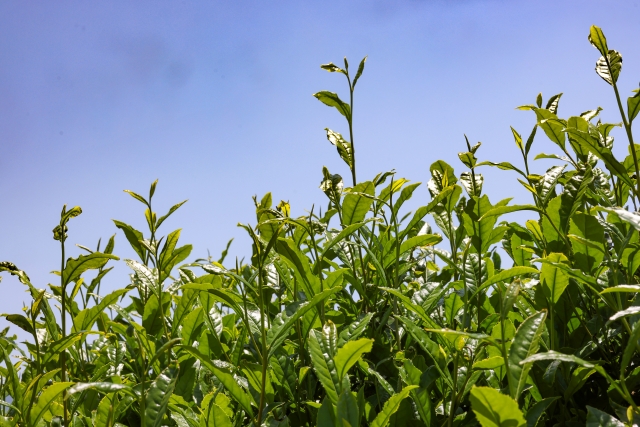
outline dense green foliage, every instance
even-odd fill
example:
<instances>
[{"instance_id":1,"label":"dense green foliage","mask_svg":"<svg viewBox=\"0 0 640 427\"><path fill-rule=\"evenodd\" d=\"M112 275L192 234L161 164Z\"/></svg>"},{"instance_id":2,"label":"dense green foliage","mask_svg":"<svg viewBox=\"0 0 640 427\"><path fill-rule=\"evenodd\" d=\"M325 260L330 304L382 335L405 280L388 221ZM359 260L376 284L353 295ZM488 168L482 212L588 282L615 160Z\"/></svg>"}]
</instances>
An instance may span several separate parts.
<instances>
[{"instance_id":1,"label":"dense green foliage","mask_svg":"<svg viewBox=\"0 0 640 427\"><path fill-rule=\"evenodd\" d=\"M250 262L225 262L226 249L219 260L201 259L185 264L192 246L179 246L180 229L161 237L160 226L182 203L159 218L151 205L157 183L153 183L147 197L128 191L144 205L148 231L142 232L121 221L114 222L140 259L123 261L132 269L130 285L100 296L100 282L120 258L114 256L114 237L103 247L76 258L65 259L66 232L81 208L64 209L53 236L61 245L60 285L42 291L31 283L26 273L6 261L0 269L18 277L34 299L21 313L3 316L32 337L22 346L5 329L0 336L0 426L173 426L184 427L273 426L370 427L399 426L496 426L575 425L604 426L637 425L640 415L637 405L640 388L640 215L622 207L640 203L639 145L634 145L631 125L640 110L639 90L623 106L616 83L623 63L619 53L609 49L601 29L592 27L588 38L601 55L595 70L612 88L622 116L621 126L598 121L599 108L562 120L558 115L559 95L518 108L532 111L535 123L528 139L511 129L523 159L522 166L478 160L480 143L458 155L466 171L458 174L442 159L431 164L430 203L409 213L403 208L419 185L387 171L368 181L357 181L352 115L354 89L364 69L364 59L352 79L348 66L322 65L326 71L345 75L349 85L349 103L324 90L315 98L339 111L348 123L349 138L327 128L327 137L349 168L352 187L324 167L321 188L328 198L328 208L293 219L287 201L274 206L270 193L255 201L257 226L241 225L253 241ZM509 199L490 202L478 167L495 166L516 177L531 194L531 205L509 205ZM548 138L558 146L560 154L539 154L535 158L555 159L560 163L540 175L530 170L530 151L536 138ZM623 127L630 154L621 160L612 153L614 127ZM533 218L523 223L500 221L502 215L525 210ZM434 233L425 219L430 215L440 231Z\"/></svg>"}]
</instances>

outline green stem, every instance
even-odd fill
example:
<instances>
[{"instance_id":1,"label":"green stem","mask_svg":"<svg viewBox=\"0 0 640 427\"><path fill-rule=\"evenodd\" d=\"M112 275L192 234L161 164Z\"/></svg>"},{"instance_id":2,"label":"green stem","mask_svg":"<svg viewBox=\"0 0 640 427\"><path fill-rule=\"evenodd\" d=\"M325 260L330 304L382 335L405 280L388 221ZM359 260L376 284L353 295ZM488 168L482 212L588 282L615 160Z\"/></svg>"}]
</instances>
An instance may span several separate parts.
<instances>
[{"instance_id":1,"label":"green stem","mask_svg":"<svg viewBox=\"0 0 640 427\"><path fill-rule=\"evenodd\" d=\"M268 361L267 346L267 341L265 324L264 313L265 308L264 306L263 283L263 265L260 261L258 275L258 286L260 310L262 355L261 361L262 363L262 381L261 385L259 409L256 426L257 427L261 426L266 396L266 378Z\"/></svg>"},{"instance_id":2,"label":"green stem","mask_svg":"<svg viewBox=\"0 0 640 427\"><path fill-rule=\"evenodd\" d=\"M449 427L453 427L453 421L455 414L456 396L457 390L456 390L458 370L459 355L457 351L454 359L454 363L453 380L451 396L451 402L449 411L448 424Z\"/></svg>"},{"instance_id":3,"label":"green stem","mask_svg":"<svg viewBox=\"0 0 640 427\"><path fill-rule=\"evenodd\" d=\"M60 274L61 280L61 308L62 316L61 320L62 328L62 338L66 338L66 285L64 282L65 254L65 224L61 223L61 236L60 240L61 244L61 267ZM61 361L61 374L62 382L66 382L67 378L66 365L66 351L62 351L60 359ZM67 408L68 410L66 395L66 389L63 393L63 426L68 427L68 419Z\"/></svg>"},{"instance_id":4,"label":"green stem","mask_svg":"<svg viewBox=\"0 0 640 427\"><path fill-rule=\"evenodd\" d=\"M137 332L134 333L138 342L140 353L142 366L141 375L141 388L140 407L140 411L141 425L146 427L146 413L145 415L146 407L145 409L146 401L146 391L145 387L146 375L147 371L146 360L144 356L144 350L140 339Z\"/></svg>"},{"instance_id":5,"label":"green stem","mask_svg":"<svg viewBox=\"0 0 640 427\"><path fill-rule=\"evenodd\" d=\"M349 76L347 73L348 84L349 82L350 96L350 115L348 119L350 138L351 152L352 162L351 169L353 184L355 186L357 182L356 177L356 168L355 147L353 137L353 103L354 105L353 96L354 89Z\"/></svg>"}]
</instances>

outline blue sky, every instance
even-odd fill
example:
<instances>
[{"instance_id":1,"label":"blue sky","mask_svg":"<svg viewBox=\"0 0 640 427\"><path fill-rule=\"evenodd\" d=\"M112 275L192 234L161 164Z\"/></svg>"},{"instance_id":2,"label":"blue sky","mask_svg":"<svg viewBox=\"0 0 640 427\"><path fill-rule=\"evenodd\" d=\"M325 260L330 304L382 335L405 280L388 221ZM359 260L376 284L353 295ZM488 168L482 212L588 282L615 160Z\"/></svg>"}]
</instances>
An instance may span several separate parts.
<instances>
[{"instance_id":1,"label":"blue sky","mask_svg":"<svg viewBox=\"0 0 640 427\"><path fill-rule=\"evenodd\" d=\"M183 227L182 242L194 244L193 258L219 254L229 238L236 237L230 254L243 256L250 248L237 222L255 223L252 195L271 191L275 200L290 200L293 216L327 202L318 187L323 165L347 178L348 171L324 136L324 127L347 133L342 117L310 96L323 89L345 94L346 84L340 76L322 71L318 65L331 61L339 64L345 54L353 67L368 54L367 68L357 87L354 116L359 179L370 179L378 172L395 168L400 176L427 183L430 163L441 158L463 171L456 154L464 149L464 132L472 142L483 141L478 158L521 163L508 126L528 134L534 122L532 113L514 110L517 105L533 103L539 91L546 97L564 91L559 111L561 116L575 115L601 105L605 121L620 122L611 88L593 72L598 53L586 40L590 24L602 26L611 47L623 53L624 67L618 84L625 99L640 81L640 34L638 1L326 1L169 1L19 2L0 0L0 183L0 259L15 262L41 289L57 278L48 272L59 268L58 243L51 238L62 204L82 206L84 214L70 223L69 244L94 245L117 231L110 219L118 219L143 228L142 206L121 190L129 189L146 194L150 182L160 179L155 203L160 213L179 200L190 199L164 226L166 232ZM526 193L509 172L485 170L485 188L493 202L509 196L526 203ZM16 278L4 277L0 312L16 313L27 298ZM105 280L106 290L128 284L127 268L121 263ZM554 146L540 133L531 153L554 152ZM121 233L116 234L116 255L134 257ZM430 201L425 185L416 194L413 207ZM626 151L622 132L618 129L617 151ZM539 160L534 169L541 173L550 165Z\"/></svg>"}]
</instances>

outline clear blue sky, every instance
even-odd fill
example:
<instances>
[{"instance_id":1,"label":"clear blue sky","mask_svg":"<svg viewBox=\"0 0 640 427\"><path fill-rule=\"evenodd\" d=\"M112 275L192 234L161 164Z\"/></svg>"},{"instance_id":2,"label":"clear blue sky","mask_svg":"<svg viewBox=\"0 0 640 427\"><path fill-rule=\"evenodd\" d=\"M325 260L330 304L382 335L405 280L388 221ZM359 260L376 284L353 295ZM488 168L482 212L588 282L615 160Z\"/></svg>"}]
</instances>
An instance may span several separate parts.
<instances>
[{"instance_id":1,"label":"clear blue sky","mask_svg":"<svg viewBox=\"0 0 640 427\"><path fill-rule=\"evenodd\" d=\"M166 232L182 226L184 243L194 244L193 258L219 254L228 239L236 236L231 255L246 254L250 247L237 222L255 223L252 195L273 191L274 200L290 200L293 215L327 202L318 187L323 164L347 178L348 171L324 136L323 127L346 132L342 117L310 96L323 88L345 94L345 83L338 75L323 72L318 65L348 56L353 66L368 54L367 68L357 87L354 121L360 180L371 179L377 172L395 168L400 176L427 183L430 163L443 158L462 172L456 153L464 149L464 132L473 142L483 141L479 159L520 161L508 125L528 134L534 122L532 113L513 110L517 105L533 103L539 91L546 97L564 91L559 112L564 117L602 106L605 121L619 121L610 87L593 72L598 53L586 40L590 24L602 26L612 48L621 51L625 62L619 84L625 98L640 80L640 11L637 0L617 1L228 1L0 1L0 259L14 262L31 276L35 285L42 288L58 278L48 273L59 268L58 243L51 238L62 204L82 206L84 214L71 222L68 242L92 246L116 232L112 218L143 227L142 206L121 190L129 189L146 194L149 184L158 177L157 206L160 212L182 199L190 199L164 226ZM523 203L526 195L509 172L485 170L485 187L493 201L512 196ZM18 313L27 296L15 277L3 277L0 312ZM106 290L128 284L127 269L122 263L106 278ZM554 147L541 133L531 153L554 152ZM121 233L117 233L115 254L134 257ZM413 206L429 202L426 186L421 186ZM537 162L536 170L543 173L548 164ZM625 150L621 131L617 150Z\"/></svg>"}]
</instances>

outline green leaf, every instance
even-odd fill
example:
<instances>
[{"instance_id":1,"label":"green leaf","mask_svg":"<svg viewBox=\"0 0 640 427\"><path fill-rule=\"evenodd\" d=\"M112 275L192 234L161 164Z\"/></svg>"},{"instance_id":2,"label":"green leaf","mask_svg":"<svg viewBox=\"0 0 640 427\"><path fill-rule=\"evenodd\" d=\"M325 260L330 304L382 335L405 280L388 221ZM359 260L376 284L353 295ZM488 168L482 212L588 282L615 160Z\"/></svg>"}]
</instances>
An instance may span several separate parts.
<instances>
[{"instance_id":1,"label":"green leaf","mask_svg":"<svg viewBox=\"0 0 640 427\"><path fill-rule=\"evenodd\" d=\"M401 241L426 215L432 211L441 203L454 193L457 193L456 201L462 191L459 186L453 185L445 188L437 194L427 206L423 206L417 209L406 227L400 234Z\"/></svg>"},{"instance_id":2,"label":"green leaf","mask_svg":"<svg viewBox=\"0 0 640 427\"><path fill-rule=\"evenodd\" d=\"M380 413L376 417L370 425L372 427L384 427L388 424L390 420L392 415L396 413L399 408L402 401L404 399L408 396L410 392L419 387L414 385L410 385L405 387L399 392L390 397L388 401L384 405Z\"/></svg>"},{"instance_id":3,"label":"green leaf","mask_svg":"<svg viewBox=\"0 0 640 427\"><path fill-rule=\"evenodd\" d=\"M276 252L284 258L287 263L292 267L304 290L307 294L307 296L313 296L319 288L319 280L316 275L312 274L308 258L300 251L295 243L290 238L278 238L275 248Z\"/></svg>"},{"instance_id":4,"label":"green leaf","mask_svg":"<svg viewBox=\"0 0 640 427\"><path fill-rule=\"evenodd\" d=\"M364 338L354 341L350 341L340 348L339 348L334 357L335 368L337 372L339 381L342 382L342 380L351 367L360 359L362 355L371 351L374 341L373 339Z\"/></svg>"},{"instance_id":5,"label":"green leaf","mask_svg":"<svg viewBox=\"0 0 640 427\"><path fill-rule=\"evenodd\" d=\"M64 287L69 283L77 281L84 272L90 269L98 269L102 267L110 260L119 260L119 257L109 254L96 252L86 255L81 255L77 258L69 258L62 273L62 282Z\"/></svg>"},{"instance_id":6,"label":"green leaf","mask_svg":"<svg viewBox=\"0 0 640 427\"><path fill-rule=\"evenodd\" d=\"M538 353L531 356L520 362L520 364L525 364L538 361L549 360L558 360L564 362L576 363L577 364L589 368L594 368L598 366L591 362L586 361L576 356L557 352L551 350L544 353Z\"/></svg>"},{"instance_id":7,"label":"green leaf","mask_svg":"<svg viewBox=\"0 0 640 427\"><path fill-rule=\"evenodd\" d=\"M358 405L356 399L351 391L346 388L341 394L338 400L337 406L336 423L337 426L350 427L358 427L360 418Z\"/></svg>"},{"instance_id":8,"label":"green leaf","mask_svg":"<svg viewBox=\"0 0 640 427\"><path fill-rule=\"evenodd\" d=\"M551 196L555 193L555 189L558 182L561 177L566 165L560 166L554 166L548 169L540 181L536 184L536 188L541 200L542 205L546 206Z\"/></svg>"},{"instance_id":9,"label":"green leaf","mask_svg":"<svg viewBox=\"0 0 640 427\"><path fill-rule=\"evenodd\" d=\"M352 234L363 226L368 222L372 221L374 219L369 219L362 222L352 224L346 227L342 230L334 237L326 243L322 250L320 258L324 257L329 250L334 246Z\"/></svg>"},{"instance_id":10,"label":"green leaf","mask_svg":"<svg viewBox=\"0 0 640 427\"><path fill-rule=\"evenodd\" d=\"M97 334L97 332L82 331L82 332L73 333L52 343L49 343L49 346L42 360L42 365L46 365L48 362L73 345L81 340L87 335L91 333Z\"/></svg>"},{"instance_id":11,"label":"green leaf","mask_svg":"<svg viewBox=\"0 0 640 427\"><path fill-rule=\"evenodd\" d=\"M324 291L315 295L310 301L301 303L294 312L289 314L284 311L277 316L267 334L268 353L270 358L284 341L287 337L296 321L318 305L331 295L342 290L342 286L338 286Z\"/></svg>"},{"instance_id":12,"label":"green leaf","mask_svg":"<svg viewBox=\"0 0 640 427\"><path fill-rule=\"evenodd\" d=\"M518 407L517 402L510 397L502 394L499 391L489 387L479 387L475 386L471 389L470 398L472 409L476 416L482 427L524 427L526 423L522 413Z\"/></svg>"},{"instance_id":13,"label":"green leaf","mask_svg":"<svg viewBox=\"0 0 640 427\"><path fill-rule=\"evenodd\" d=\"M181 350L186 352L194 356L199 359L203 366L207 368L213 375L217 377L220 382L226 389L232 397L236 400L249 416L253 416L253 411L251 405L251 397L241 388L231 372L227 368L218 367L210 358L203 354L193 347L181 346Z\"/></svg>"},{"instance_id":14,"label":"green leaf","mask_svg":"<svg viewBox=\"0 0 640 427\"><path fill-rule=\"evenodd\" d=\"M539 126L535 125L534 126L526 142L525 147L525 155L528 155L529 152L535 137L538 127ZM557 100L555 102L555 107L550 106L548 108L551 112L555 114L555 109L556 107L557 109L557 103L559 99L562 94L558 94L560 95L555 95L557 96ZM554 108L553 111L549 108Z\"/></svg>"},{"instance_id":15,"label":"green leaf","mask_svg":"<svg viewBox=\"0 0 640 427\"><path fill-rule=\"evenodd\" d=\"M342 69L336 65L331 62L327 64L322 64L320 67L325 70L329 72L338 72L346 74L345 70Z\"/></svg>"},{"instance_id":16,"label":"green leaf","mask_svg":"<svg viewBox=\"0 0 640 427\"><path fill-rule=\"evenodd\" d=\"M401 244L399 253L402 255L406 252L414 249L418 247L432 246L441 242L443 238L438 234L424 234L409 238ZM396 257L395 249L392 246L391 249L385 258L384 262L384 266L387 267L391 265L395 261Z\"/></svg>"},{"instance_id":17,"label":"green leaf","mask_svg":"<svg viewBox=\"0 0 640 427\"><path fill-rule=\"evenodd\" d=\"M501 206L491 209L484 214L480 219L480 220L491 217L500 216L508 213L525 210L529 210L537 212L541 212L540 209L533 205L513 205L511 206Z\"/></svg>"},{"instance_id":18,"label":"green leaf","mask_svg":"<svg viewBox=\"0 0 640 427\"><path fill-rule=\"evenodd\" d=\"M146 421L144 427L158 427L162 424L162 420L167 408L171 396L173 392L178 375L179 369L179 365L174 365L166 368L161 372L151 384L147 391L145 409L145 417Z\"/></svg>"},{"instance_id":19,"label":"green leaf","mask_svg":"<svg viewBox=\"0 0 640 427\"><path fill-rule=\"evenodd\" d=\"M604 228L598 221L596 217L582 213L576 213L570 220L569 232L573 235L578 236L587 240L572 239L572 246L574 253L574 264L587 274L591 273L594 269L598 267L604 258Z\"/></svg>"},{"instance_id":20,"label":"green leaf","mask_svg":"<svg viewBox=\"0 0 640 427\"><path fill-rule=\"evenodd\" d=\"M336 415L335 411L334 406L329 398L325 397L321 405L318 410L317 421L317 427L336 427ZM309 403L313 403L315 408L316 402L307 402Z\"/></svg>"},{"instance_id":21,"label":"green leaf","mask_svg":"<svg viewBox=\"0 0 640 427\"><path fill-rule=\"evenodd\" d=\"M61 223L62 225L66 224L69 220L78 216L82 214L82 210L80 206L76 206L67 211L66 209L66 205L64 205L63 210L61 216Z\"/></svg>"},{"instance_id":22,"label":"green leaf","mask_svg":"<svg viewBox=\"0 0 640 427\"><path fill-rule=\"evenodd\" d=\"M35 331L31 323L31 321L24 316L20 314L3 314L6 320L14 324L30 334L35 335Z\"/></svg>"},{"instance_id":23,"label":"green leaf","mask_svg":"<svg viewBox=\"0 0 640 427\"><path fill-rule=\"evenodd\" d=\"M503 162L497 163L489 161L484 161L477 164L475 167L488 165L489 166L496 167L502 170L512 170L518 173L524 177L526 178L527 176L524 172L512 164L508 162Z\"/></svg>"},{"instance_id":24,"label":"green leaf","mask_svg":"<svg viewBox=\"0 0 640 427\"><path fill-rule=\"evenodd\" d=\"M368 181L357 184L350 192L345 195L342 208L343 209L342 218L343 225L349 225L360 222L362 221L369 210L373 201L373 198L367 196L373 196L375 188L372 182Z\"/></svg>"},{"instance_id":25,"label":"green leaf","mask_svg":"<svg viewBox=\"0 0 640 427\"><path fill-rule=\"evenodd\" d=\"M334 405L338 402L339 395L342 389L342 384L337 371L334 360L334 356L337 348L337 337L336 329L332 322L328 321L321 331L311 330L308 341L309 351L314 369L329 398Z\"/></svg>"},{"instance_id":26,"label":"green leaf","mask_svg":"<svg viewBox=\"0 0 640 427\"><path fill-rule=\"evenodd\" d=\"M593 25L590 28L590 32L588 38L589 42L604 56L608 52L608 48L606 38L603 32L600 27Z\"/></svg>"},{"instance_id":27,"label":"green leaf","mask_svg":"<svg viewBox=\"0 0 640 427\"><path fill-rule=\"evenodd\" d=\"M424 374L415 366L411 360L405 358L403 365L404 369L400 369L400 374L403 375L403 379L407 385L414 385L420 387L411 391L410 394L416 405L417 410L421 420L428 426L431 425L432 413L432 404L430 394L428 388L430 384L425 384L422 378Z\"/></svg>"},{"instance_id":28,"label":"green leaf","mask_svg":"<svg viewBox=\"0 0 640 427\"><path fill-rule=\"evenodd\" d=\"M366 59L367 61L367 56L365 56L361 61L360 63L353 82L353 87L354 89L357 82L361 76L364 70ZM352 426L350 427L354 427L356 426Z\"/></svg>"},{"instance_id":29,"label":"green leaf","mask_svg":"<svg viewBox=\"0 0 640 427\"><path fill-rule=\"evenodd\" d=\"M51 404L56 401L59 395L75 383L70 382L59 382L53 384L44 390L38 397L38 399L31 409L30 414L30 419L33 426L37 425L42 417L49 409Z\"/></svg>"},{"instance_id":30,"label":"green leaf","mask_svg":"<svg viewBox=\"0 0 640 427\"><path fill-rule=\"evenodd\" d=\"M400 209L404 204L407 200L411 199L412 196L415 191L422 184L419 182L415 182L417 183L410 184L403 188L401 192L399 197L393 201L393 213L397 216Z\"/></svg>"},{"instance_id":31,"label":"green leaf","mask_svg":"<svg viewBox=\"0 0 640 427\"><path fill-rule=\"evenodd\" d=\"M471 239L472 243L472 247L476 253L483 253L487 251L491 245L501 239L506 227L494 227L498 217L493 216L482 218L485 214L495 207L505 206L511 199L505 199L499 202L494 207L490 202L488 196L485 195L481 197L475 197L469 200L464 208L464 228Z\"/></svg>"},{"instance_id":32,"label":"green leaf","mask_svg":"<svg viewBox=\"0 0 640 427\"><path fill-rule=\"evenodd\" d=\"M566 138L564 131L565 125L554 113L546 109L537 108L535 112L538 122L538 126L542 128L545 133L550 140L555 143L564 151L565 148Z\"/></svg>"},{"instance_id":33,"label":"green leaf","mask_svg":"<svg viewBox=\"0 0 640 427\"><path fill-rule=\"evenodd\" d=\"M500 282L506 281L515 277L522 275L539 273L539 270L532 267L520 266L516 266L493 275L480 286L471 296L469 300L473 299L478 293L490 286Z\"/></svg>"},{"instance_id":34,"label":"green leaf","mask_svg":"<svg viewBox=\"0 0 640 427\"><path fill-rule=\"evenodd\" d=\"M626 293L627 292L636 292L634 293L640 292L640 285L620 285L612 287L606 289L601 292L601 294L620 292Z\"/></svg>"},{"instance_id":35,"label":"green leaf","mask_svg":"<svg viewBox=\"0 0 640 427\"><path fill-rule=\"evenodd\" d=\"M459 158L464 165L471 169L475 167L477 160L473 152L461 152L457 154Z\"/></svg>"},{"instance_id":36,"label":"green leaf","mask_svg":"<svg viewBox=\"0 0 640 427\"><path fill-rule=\"evenodd\" d=\"M514 261L515 266L530 266L530 260L532 257L532 253L522 247L525 246L533 246L533 242L530 234L525 229L518 226L514 227L512 223L512 233L509 239L510 247L510 254Z\"/></svg>"},{"instance_id":37,"label":"green leaf","mask_svg":"<svg viewBox=\"0 0 640 427\"><path fill-rule=\"evenodd\" d=\"M546 311L541 311L531 316L524 320L518 329L510 347L509 354L509 370L507 374L509 375L509 384L511 397L518 400L525 386L531 366L531 364L524 365L520 365L521 361L537 352L540 338L544 329L544 322L546 318Z\"/></svg>"},{"instance_id":38,"label":"green leaf","mask_svg":"<svg viewBox=\"0 0 640 427\"><path fill-rule=\"evenodd\" d=\"M640 92L637 88L635 91L637 93L633 96L629 97L627 101L628 113L628 119L630 124L638 114L640 111Z\"/></svg>"},{"instance_id":39,"label":"green leaf","mask_svg":"<svg viewBox=\"0 0 640 427\"><path fill-rule=\"evenodd\" d=\"M614 213L622 220L632 225L636 230L640 231L640 215L630 212L625 209L621 208L603 208L605 211Z\"/></svg>"},{"instance_id":40,"label":"green leaf","mask_svg":"<svg viewBox=\"0 0 640 427\"><path fill-rule=\"evenodd\" d=\"M95 390L101 393L106 394L125 390L135 397L135 394L132 390L130 386L125 384L120 384L108 382L91 382L89 383L77 383L72 387L69 388L66 395L67 400L71 395L78 393L88 390Z\"/></svg>"},{"instance_id":41,"label":"green leaf","mask_svg":"<svg viewBox=\"0 0 640 427\"><path fill-rule=\"evenodd\" d=\"M142 233L131 226L127 224L117 220L113 220L113 221L117 228L121 229L124 233L126 238L129 242L131 246L138 255L142 261L144 260L146 255L146 248L140 243L144 238Z\"/></svg>"},{"instance_id":42,"label":"green leaf","mask_svg":"<svg viewBox=\"0 0 640 427\"><path fill-rule=\"evenodd\" d=\"M6 373L3 372L3 377L6 377L11 384L11 391L13 399L13 402L16 406L21 407L23 406L23 388L20 381L16 367L11 360L10 356L11 350L9 349L5 349L4 345L0 345L0 354L5 363L6 367Z\"/></svg>"},{"instance_id":43,"label":"green leaf","mask_svg":"<svg viewBox=\"0 0 640 427\"><path fill-rule=\"evenodd\" d=\"M104 310L109 306L117 302L120 297L127 293L131 289L125 288L114 291L102 298L98 304L92 307L82 310L74 317L73 322L72 332L77 332L86 330L90 330L93 325Z\"/></svg>"},{"instance_id":44,"label":"green leaf","mask_svg":"<svg viewBox=\"0 0 640 427\"><path fill-rule=\"evenodd\" d=\"M557 114L557 110L559 102L560 99L563 94L564 93L560 93L550 97L545 108L550 111L554 114Z\"/></svg>"},{"instance_id":45,"label":"green leaf","mask_svg":"<svg viewBox=\"0 0 640 427\"><path fill-rule=\"evenodd\" d=\"M616 82L620 73L622 65L622 58L619 52L613 50L609 50L605 57L605 56L600 57L596 64L596 71L599 76L604 80L611 85Z\"/></svg>"},{"instance_id":46,"label":"green leaf","mask_svg":"<svg viewBox=\"0 0 640 427\"><path fill-rule=\"evenodd\" d=\"M524 150L523 141L522 143L522 138L518 132L512 127L510 127L511 130L514 137L515 142L517 147L522 150Z\"/></svg>"},{"instance_id":47,"label":"green leaf","mask_svg":"<svg viewBox=\"0 0 640 427\"><path fill-rule=\"evenodd\" d=\"M339 335L337 344L339 349L347 342L351 340L356 338L365 331L365 330L375 313L369 312L368 314L362 315L356 320L347 327L342 330Z\"/></svg>"},{"instance_id":48,"label":"green leaf","mask_svg":"<svg viewBox=\"0 0 640 427\"><path fill-rule=\"evenodd\" d=\"M623 427L626 425L620 421L612 416L604 412L592 407L587 405L588 412L587 417L586 427Z\"/></svg>"},{"instance_id":49,"label":"green leaf","mask_svg":"<svg viewBox=\"0 0 640 427\"><path fill-rule=\"evenodd\" d=\"M572 397L575 392L582 388L588 379L592 374L596 372L596 369L592 368L586 368L579 365L571 374L571 378L567 387L564 393L564 400L567 401Z\"/></svg>"},{"instance_id":50,"label":"green leaf","mask_svg":"<svg viewBox=\"0 0 640 427\"><path fill-rule=\"evenodd\" d=\"M438 344L431 340L423 329L417 326L413 321L401 316L395 316L404 324L407 331L433 361L435 367L442 378L451 386L454 386L448 370L444 370L442 369L446 362L445 362L441 356L441 349Z\"/></svg>"},{"instance_id":51,"label":"green leaf","mask_svg":"<svg viewBox=\"0 0 640 427\"><path fill-rule=\"evenodd\" d=\"M222 408L213 402L210 402L208 408L206 419L206 423L201 422L199 426L206 427L230 427L234 426L229 417Z\"/></svg>"},{"instance_id":52,"label":"green leaf","mask_svg":"<svg viewBox=\"0 0 640 427\"><path fill-rule=\"evenodd\" d=\"M175 309L173 314L172 329L172 336L176 336L178 332L178 328L184 325L184 322L188 315L193 312L194 305L196 304L199 292L193 290L185 289Z\"/></svg>"},{"instance_id":53,"label":"green leaf","mask_svg":"<svg viewBox=\"0 0 640 427\"><path fill-rule=\"evenodd\" d=\"M371 368L368 368L368 373L375 376L378 381L379 384L385 392L391 395L395 393L394 389L384 377L379 373Z\"/></svg>"},{"instance_id":54,"label":"green leaf","mask_svg":"<svg viewBox=\"0 0 640 427\"><path fill-rule=\"evenodd\" d=\"M608 170L616 176L627 185L632 188L634 188L634 183L630 178L624 165L620 163L612 152L611 149L600 144L599 138L593 136L581 129L573 127L567 127L566 131L572 139L576 141L583 150L590 152L603 161ZM585 119L579 118L575 121L578 123L582 122L582 126L589 126Z\"/></svg>"},{"instance_id":55,"label":"green leaf","mask_svg":"<svg viewBox=\"0 0 640 427\"><path fill-rule=\"evenodd\" d=\"M321 91L312 95L315 97L326 105L331 107L335 107L342 115L346 117L349 122L351 119L351 113L350 106L342 101L335 93L327 91Z\"/></svg>"},{"instance_id":56,"label":"green leaf","mask_svg":"<svg viewBox=\"0 0 640 427\"><path fill-rule=\"evenodd\" d=\"M149 360L148 364L149 366L153 366L153 365L157 359L161 357L164 353L168 351L175 346L179 344L182 340L182 338L175 338L173 339L168 341L155 351L152 358Z\"/></svg>"},{"instance_id":57,"label":"green leaf","mask_svg":"<svg viewBox=\"0 0 640 427\"><path fill-rule=\"evenodd\" d=\"M639 313L640 313L640 306L631 306L626 309L617 312L612 316L611 316L607 322L607 325L621 318L623 318L635 315Z\"/></svg>"},{"instance_id":58,"label":"green leaf","mask_svg":"<svg viewBox=\"0 0 640 427\"><path fill-rule=\"evenodd\" d=\"M338 152L340 156L345 162L348 166L351 171L353 168L353 157L352 146L350 142L346 141L340 133L335 132L328 128L324 128L327 134L327 138L332 145L336 146Z\"/></svg>"},{"instance_id":59,"label":"green leaf","mask_svg":"<svg viewBox=\"0 0 640 427\"><path fill-rule=\"evenodd\" d=\"M172 214L185 203L189 200L185 200L181 202L177 204L176 204L169 209L168 213L161 217L156 221L155 228L159 228L162 223Z\"/></svg>"},{"instance_id":60,"label":"green leaf","mask_svg":"<svg viewBox=\"0 0 640 427\"><path fill-rule=\"evenodd\" d=\"M560 297L569 283L569 278L563 270L550 263L543 263L541 270L540 277L543 293L550 302L554 304L560 299ZM550 253L544 260L555 263L568 263L567 257L561 253Z\"/></svg>"},{"instance_id":61,"label":"green leaf","mask_svg":"<svg viewBox=\"0 0 640 427\"><path fill-rule=\"evenodd\" d=\"M504 358L501 356L493 356L474 363L472 366L473 369L495 369L500 367L504 365Z\"/></svg>"},{"instance_id":62,"label":"green leaf","mask_svg":"<svg viewBox=\"0 0 640 427\"><path fill-rule=\"evenodd\" d=\"M527 427L536 427L537 424L540 418L545 412L551 404L555 401L561 397L559 395L554 397L546 398L532 405L527 412L526 417L527 423Z\"/></svg>"}]
</instances>

